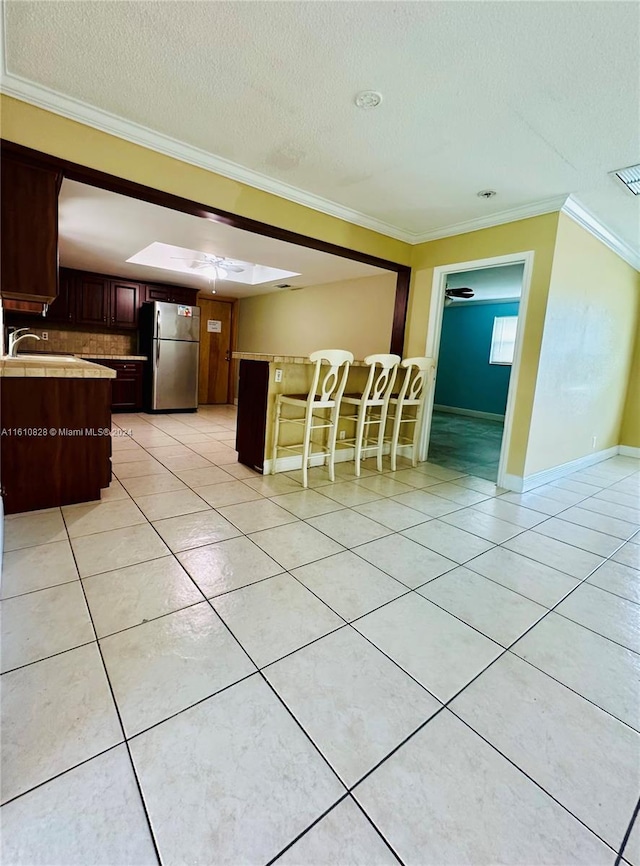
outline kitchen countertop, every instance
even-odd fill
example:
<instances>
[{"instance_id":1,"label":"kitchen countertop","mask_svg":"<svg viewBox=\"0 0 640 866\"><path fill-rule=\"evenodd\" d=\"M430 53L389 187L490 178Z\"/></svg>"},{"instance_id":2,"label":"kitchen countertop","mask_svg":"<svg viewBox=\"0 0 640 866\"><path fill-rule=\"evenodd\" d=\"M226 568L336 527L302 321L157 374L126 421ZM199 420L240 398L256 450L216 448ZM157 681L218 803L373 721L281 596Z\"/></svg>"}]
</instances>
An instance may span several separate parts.
<instances>
[{"instance_id":1,"label":"kitchen countertop","mask_svg":"<svg viewBox=\"0 0 640 866\"><path fill-rule=\"evenodd\" d=\"M96 364L72 355L53 355L47 356L43 353L39 355L31 355L25 354L14 357L0 357L0 377L27 378L92 378L109 379L116 378L117 374L115 370Z\"/></svg>"},{"instance_id":2,"label":"kitchen countertop","mask_svg":"<svg viewBox=\"0 0 640 866\"><path fill-rule=\"evenodd\" d=\"M83 359L115 360L118 361L148 361L147 356L137 355L108 354L90 353L74 353L74 356Z\"/></svg>"},{"instance_id":3,"label":"kitchen countertop","mask_svg":"<svg viewBox=\"0 0 640 866\"><path fill-rule=\"evenodd\" d=\"M300 365L311 365L314 363L309 360L308 356L300 356L278 355L255 353L237 352L233 352L231 357L235 360L246 360L261 361L273 363ZM354 360L350 365L356 367L366 366L364 361Z\"/></svg>"}]
</instances>

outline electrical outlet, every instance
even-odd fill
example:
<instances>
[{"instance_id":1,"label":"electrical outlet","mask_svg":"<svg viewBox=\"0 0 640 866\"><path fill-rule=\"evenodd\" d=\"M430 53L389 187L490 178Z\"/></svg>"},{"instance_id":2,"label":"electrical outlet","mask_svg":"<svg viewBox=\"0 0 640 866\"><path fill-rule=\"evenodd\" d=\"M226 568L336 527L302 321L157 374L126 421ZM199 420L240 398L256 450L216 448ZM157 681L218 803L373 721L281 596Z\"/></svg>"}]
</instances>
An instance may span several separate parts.
<instances>
[{"instance_id":1,"label":"electrical outlet","mask_svg":"<svg viewBox=\"0 0 640 866\"><path fill-rule=\"evenodd\" d=\"M41 334L41 340L46 341L49 339L48 332L44 331Z\"/></svg>"},{"instance_id":2,"label":"electrical outlet","mask_svg":"<svg viewBox=\"0 0 640 866\"><path fill-rule=\"evenodd\" d=\"M275 372L275 382L278 383L282 381L282 369L276 369Z\"/></svg>"},{"instance_id":3,"label":"electrical outlet","mask_svg":"<svg viewBox=\"0 0 640 866\"><path fill-rule=\"evenodd\" d=\"M345 439L346 433L346 431L342 430L340 430L339 433L339 439L341 440Z\"/></svg>"}]
</instances>

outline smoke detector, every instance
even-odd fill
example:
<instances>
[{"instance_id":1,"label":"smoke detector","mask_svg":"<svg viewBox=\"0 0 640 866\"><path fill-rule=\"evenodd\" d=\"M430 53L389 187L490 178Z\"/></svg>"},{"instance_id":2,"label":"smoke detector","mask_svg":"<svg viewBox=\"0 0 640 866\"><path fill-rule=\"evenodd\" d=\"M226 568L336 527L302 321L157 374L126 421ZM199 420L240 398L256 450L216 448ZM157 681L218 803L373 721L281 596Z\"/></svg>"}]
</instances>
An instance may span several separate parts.
<instances>
[{"instance_id":1,"label":"smoke detector","mask_svg":"<svg viewBox=\"0 0 640 866\"><path fill-rule=\"evenodd\" d=\"M482 190L477 193L478 197L486 199L491 199L497 195L496 191L487 189L488 190Z\"/></svg>"},{"instance_id":2,"label":"smoke detector","mask_svg":"<svg viewBox=\"0 0 640 866\"><path fill-rule=\"evenodd\" d=\"M366 110L372 109L378 107L382 101L383 98L381 93L371 90L366 90L358 93L355 98L355 105L360 108Z\"/></svg>"}]
</instances>

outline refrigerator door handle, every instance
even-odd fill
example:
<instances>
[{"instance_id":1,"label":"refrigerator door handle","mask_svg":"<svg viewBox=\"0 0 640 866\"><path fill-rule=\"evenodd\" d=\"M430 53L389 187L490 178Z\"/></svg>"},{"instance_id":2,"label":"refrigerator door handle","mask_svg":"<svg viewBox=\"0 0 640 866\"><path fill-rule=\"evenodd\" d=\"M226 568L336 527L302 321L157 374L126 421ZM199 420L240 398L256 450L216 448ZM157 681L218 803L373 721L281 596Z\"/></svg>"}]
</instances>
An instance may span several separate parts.
<instances>
[{"instance_id":1,"label":"refrigerator door handle","mask_svg":"<svg viewBox=\"0 0 640 866\"><path fill-rule=\"evenodd\" d=\"M160 311L159 307L156 311L156 337L159 341L161 337L160 328Z\"/></svg>"},{"instance_id":2,"label":"refrigerator door handle","mask_svg":"<svg viewBox=\"0 0 640 866\"><path fill-rule=\"evenodd\" d=\"M159 361L160 355L160 339L156 339L156 365L157 367Z\"/></svg>"}]
</instances>

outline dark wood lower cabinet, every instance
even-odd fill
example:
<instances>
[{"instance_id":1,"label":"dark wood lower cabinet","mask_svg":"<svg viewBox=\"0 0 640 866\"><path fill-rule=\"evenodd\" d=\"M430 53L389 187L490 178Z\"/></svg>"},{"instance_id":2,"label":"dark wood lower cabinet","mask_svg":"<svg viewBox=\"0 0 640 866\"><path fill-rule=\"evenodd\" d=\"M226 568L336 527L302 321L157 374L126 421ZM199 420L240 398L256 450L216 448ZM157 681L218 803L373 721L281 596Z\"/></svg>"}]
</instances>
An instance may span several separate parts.
<instances>
[{"instance_id":1,"label":"dark wood lower cabinet","mask_svg":"<svg viewBox=\"0 0 640 866\"><path fill-rule=\"evenodd\" d=\"M141 411L143 407L143 383L144 361L122 361L98 359L91 359L92 363L100 364L116 371L117 377L111 380L112 386L111 408L113 412L120 411Z\"/></svg>"},{"instance_id":2,"label":"dark wood lower cabinet","mask_svg":"<svg viewBox=\"0 0 640 866\"><path fill-rule=\"evenodd\" d=\"M239 374L236 449L238 453L238 462L263 472L264 467L264 455L266 432L267 403L269 379L269 363L265 361L257 361L242 359L240 363Z\"/></svg>"},{"instance_id":3,"label":"dark wood lower cabinet","mask_svg":"<svg viewBox=\"0 0 640 866\"><path fill-rule=\"evenodd\" d=\"M111 379L41 378L0 378L0 395L1 429L0 446L1 484L5 513L10 514L99 499L101 489L109 485L111 478Z\"/></svg>"}]
</instances>

